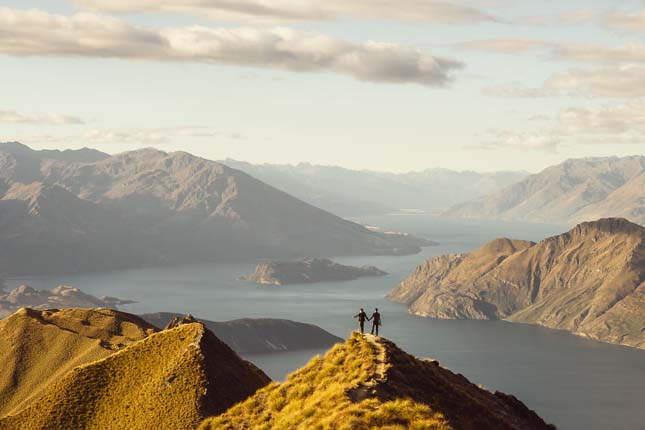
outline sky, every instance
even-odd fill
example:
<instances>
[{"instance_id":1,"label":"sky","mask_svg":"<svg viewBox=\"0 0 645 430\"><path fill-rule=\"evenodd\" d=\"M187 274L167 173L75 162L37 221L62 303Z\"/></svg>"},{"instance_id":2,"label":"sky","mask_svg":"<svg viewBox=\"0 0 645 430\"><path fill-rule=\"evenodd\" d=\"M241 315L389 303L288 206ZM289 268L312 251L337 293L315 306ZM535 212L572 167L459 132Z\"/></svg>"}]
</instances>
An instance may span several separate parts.
<instances>
[{"instance_id":1,"label":"sky","mask_svg":"<svg viewBox=\"0 0 645 430\"><path fill-rule=\"evenodd\" d=\"M19 141L37 149L95 148L112 154L151 146L166 151L185 151L211 159L231 158L256 163L294 164L304 162L383 171L404 172L438 167L475 171L520 170L535 172L569 158L639 155L645 151L645 0L469 0L325 0L0 0L0 141Z\"/></svg>"}]
</instances>

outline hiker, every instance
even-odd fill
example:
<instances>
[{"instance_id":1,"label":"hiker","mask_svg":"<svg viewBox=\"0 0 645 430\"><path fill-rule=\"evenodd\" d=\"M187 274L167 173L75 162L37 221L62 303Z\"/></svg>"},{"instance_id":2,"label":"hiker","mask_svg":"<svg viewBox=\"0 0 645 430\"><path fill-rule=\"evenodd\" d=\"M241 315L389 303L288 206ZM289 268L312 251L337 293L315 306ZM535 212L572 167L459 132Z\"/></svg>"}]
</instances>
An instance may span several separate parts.
<instances>
[{"instance_id":1,"label":"hiker","mask_svg":"<svg viewBox=\"0 0 645 430\"><path fill-rule=\"evenodd\" d=\"M360 312L352 318L358 318L361 334L364 334L364 324L366 320L369 320L369 318L365 312L363 308L360 308Z\"/></svg>"},{"instance_id":2,"label":"hiker","mask_svg":"<svg viewBox=\"0 0 645 430\"><path fill-rule=\"evenodd\" d=\"M368 318L368 320L371 319L372 321L372 325L371 334L378 336L379 336L379 326L381 326L381 316L377 308L376 307L375 311L371 317L372 318Z\"/></svg>"}]
</instances>

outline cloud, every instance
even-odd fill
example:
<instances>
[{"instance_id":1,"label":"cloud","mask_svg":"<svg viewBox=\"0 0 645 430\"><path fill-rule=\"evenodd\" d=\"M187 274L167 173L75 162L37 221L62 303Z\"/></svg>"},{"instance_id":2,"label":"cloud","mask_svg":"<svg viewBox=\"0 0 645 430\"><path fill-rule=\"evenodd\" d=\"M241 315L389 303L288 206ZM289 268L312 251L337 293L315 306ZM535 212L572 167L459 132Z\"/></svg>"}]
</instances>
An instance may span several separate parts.
<instances>
[{"instance_id":1,"label":"cloud","mask_svg":"<svg viewBox=\"0 0 645 430\"><path fill-rule=\"evenodd\" d=\"M520 98L538 98L552 96L556 95L553 90L543 87L539 87L535 88L526 86L518 82L512 82L514 83L502 84L484 88L483 93L486 95L497 97Z\"/></svg>"},{"instance_id":2,"label":"cloud","mask_svg":"<svg viewBox=\"0 0 645 430\"><path fill-rule=\"evenodd\" d=\"M645 100L635 100L627 103L613 104L595 108L583 107L571 107L560 110L554 118L539 116L540 122L549 121L541 130L527 132L493 129L486 132L480 144L469 148L483 150L509 150L555 152L564 144L594 145L645 144Z\"/></svg>"},{"instance_id":3,"label":"cloud","mask_svg":"<svg viewBox=\"0 0 645 430\"><path fill-rule=\"evenodd\" d=\"M595 136L600 135L613 135L613 138L637 134L645 138L645 102L640 100L622 104L605 106L600 108L569 108L561 111L557 118L559 132L562 134Z\"/></svg>"},{"instance_id":4,"label":"cloud","mask_svg":"<svg viewBox=\"0 0 645 430\"><path fill-rule=\"evenodd\" d=\"M283 27L269 28L214 28L199 26L157 29L134 26L114 18L84 12L69 16L56 15L37 10L24 11L0 7L0 53L18 56L33 56L38 55L95 57L194 62L288 70L298 72L329 72L347 75L362 81L398 83L413 83L431 86L443 85L449 81L452 71L462 67L461 62L428 55L416 49L388 43L370 42L360 44L341 40L320 34L306 33Z\"/></svg>"},{"instance_id":5,"label":"cloud","mask_svg":"<svg viewBox=\"0 0 645 430\"><path fill-rule=\"evenodd\" d=\"M492 129L487 131L481 144L467 147L467 148L482 150L512 150L526 152L535 151L556 153L558 146L561 142L559 137L547 132L519 132L508 130Z\"/></svg>"},{"instance_id":6,"label":"cloud","mask_svg":"<svg viewBox=\"0 0 645 430\"><path fill-rule=\"evenodd\" d=\"M88 10L107 12L154 12L187 13L205 17L213 20L246 22L273 22L323 20L328 20L346 17L362 19L379 19L409 21L420 21L469 24L497 20L484 10L447 1L433 0L327 0L323 1L305 0L167 0L71 0L75 5Z\"/></svg>"},{"instance_id":7,"label":"cloud","mask_svg":"<svg viewBox=\"0 0 645 430\"><path fill-rule=\"evenodd\" d=\"M84 124L84 121L78 117L66 115L50 113L40 114L25 114L17 112L13 110L4 110L0 109L0 123L21 124L33 124L56 125Z\"/></svg>"},{"instance_id":8,"label":"cloud","mask_svg":"<svg viewBox=\"0 0 645 430\"><path fill-rule=\"evenodd\" d=\"M179 142L189 139L198 139L221 138L232 140L246 139L245 135L237 131L225 131L205 126L191 127L169 127L147 128L112 128L90 129L78 134L65 134L61 135L41 134L22 136L16 136L15 139L26 143L40 143L67 144L76 143L101 145L105 144L124 145L156 146Z\"/></svg>"},{"instance_id":9,"label":"cloud","mask_svg":"<svg viewBox=\"0 0 645 430\"><path fill-rule=\"evenodd\" d=\"M645 31L645 11L641 11L634 13L623 13L619 12L607 14L603 19L603 23L607 26L611 28L636 32L641 32Z\"/></svg>"},{"instance_id":10,"label":"cloud","mask_svg":"<svg viewBox=\"0 0 645 430\"><path fill-rule=\"evenodd\" d=\"M548 79L545 84L545 88L560 93L570 93L579 94L587 96L606 97L638 97L645 96L645 67L637 66L629 66L631 67L613 68L606 68L594 70L573 70L555 75Z\"/></svg>"},{"instance_id":11,"label":"cloud","mask_svg":"<svg viewBox=\"0 0 645 430\"><path fill-rule=\"evenodd\" d=\"M551 47L552 43L540 40L530 39L498 38L488 39L467 41L456 44L455 46L461 49L481 51L509 54L524 53Z\"/></svg>"}]
</instances>

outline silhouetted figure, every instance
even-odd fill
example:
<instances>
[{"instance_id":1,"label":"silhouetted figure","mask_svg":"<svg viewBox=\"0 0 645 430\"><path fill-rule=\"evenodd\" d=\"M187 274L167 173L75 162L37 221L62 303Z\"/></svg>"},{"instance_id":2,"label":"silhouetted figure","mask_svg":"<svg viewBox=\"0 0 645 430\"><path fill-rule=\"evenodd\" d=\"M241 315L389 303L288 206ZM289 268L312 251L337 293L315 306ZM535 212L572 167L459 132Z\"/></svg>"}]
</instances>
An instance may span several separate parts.
<instances>
[{"instance_id":1,"label":"silhouetted figure","mask_svg":"<svg viewBox=\"0 0 645 430\"><path fill-rule=\"evenodd\" d=\"M363 308L360 308L360 312L352 318L358 318L359 325L361 333L362 334L364 334L364 324L366 320L369 320L369 318L365 312Z\"/></svg>"},{"instance_id":2,"label":"silhouetted figure","mask_svg":"<svg viewBox=\"0 0 645 430\"><path fill-rule=\"evenodd\" d=\"M372 334L378 336L379 336L379 328L381 325L381 316L377 308L376 307L375 311L371 317L372 323L371 335Z\"/></svg>"}]
</instances>

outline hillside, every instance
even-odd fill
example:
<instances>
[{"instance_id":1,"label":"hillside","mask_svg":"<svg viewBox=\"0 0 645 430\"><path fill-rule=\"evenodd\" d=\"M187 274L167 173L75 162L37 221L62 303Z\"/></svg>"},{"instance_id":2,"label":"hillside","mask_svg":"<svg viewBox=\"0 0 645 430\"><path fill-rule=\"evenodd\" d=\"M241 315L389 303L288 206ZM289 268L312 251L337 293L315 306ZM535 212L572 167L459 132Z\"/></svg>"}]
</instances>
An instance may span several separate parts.
<instances>
[{"instance_id":1,"label":"hillside","mask_svg":"<svg viewBox=\"0 0 645 430\"><path fill-rule=\"evenodd\" d=\"M200 429L225 430L262 429L268 430L299 429L339 430L354 429L515 430L553 429L515 398L501 393L491 393L471 383L465 378L441 367L435 362L417 359L407 354L385 339L354 334L348 341L333 348L323 358L317 357L302 369L290 375L285 383L274 383L261 390L248 400L232 408L222 415L204 420Z\"/></svg>"},{"instance_id":2,"label":"hillside","mask_svg":"<svg viewBox=\"0 0 645 430\"><path fill-rule=\"evenodd\" d=\"M538 243L498 239L469 254L437 257L425 262L387 296L391 299L407 304L411 313L421 316L452 319L505 319L516 322L538 324L551 328L567 330L584 337L641 348L645 348L645 228L623 219L603 219L580 224L567 233L546 239Z\"/></svg>"},{"instance_id":3,"label":"hillside","mask_svg":"<svg viewBox=\"0 0 645 430\"><path fill-rule=\"evenodd\" d=\"M373 266L356 267L339 264L329 259L319 258L305 258L305 259L293 261L280 261L270 260L259 263L256 267L253 273L243 278L261 285L283 285L303 283L332 282L339 282L357 279L361 277L375 277L388 275L387 273Z\"/></svg>"},{"instance_id":4,"label":"hillside","mask_svg":"<svg viewBox=\"0 0 645 430\"><path fill-rule=\"evenodd\" d=\"M390 235L374 232L305 203L238 170L182 152L167 153L149 148L111 156L92 150L68 151L34 151L22 144L0 144L0 275L16 275L105 270L149 265L263 258L294 258L308 256L372 254L406 254L419 252L426 242L407 235Z\"/></svg>"},{"instance_id":5,"label":"hillside","mask_svg":"<svg viewBox=\"0 0 645 430\"><path fill-rule=\"evenodd\" d=\"M312 349L327 348L342 340L317 326L293 321L276 319L243 319L221 322L198 319L220 339L239 354L261 353ZM168 325L176 314L164 312L140 315L143 319L157 327L164 327Z\"/></svg>"},{"instance_id":6,"label":"hillside","mask_svg":"<svg viewBox=\"0 0 645 430\"><path fill-rule=\"evenodd\" d=\"M645 224L645 157L638 156L619 158L597 158L569 160L563 163L546 169L502 190L475 201L458 205L447 211L445 215L469 218L485 218L549 223L559 225L571 225L604 217L624 217L640 224Z\"/></svg>"},{"instance_id":7,"label":"hillside","mask_svg":"<svg viewBox=\"0 0 645 430\"><path fill-rule=\"evenodd\" d=\"M154 327L137 317L120 312L104 309L78 309L39 311L25 308L7 318L0 320L0 360L3 364L0 368L0 416L17 413L33 400L41 396L52 384L74 368L106 357L124 347L141 340L156 331Z\"/></svg>"},{"instance_id":8,"label":"hillside","mask_svg":"<svg viewBox=\"0 0 645 430\"><path fill-rule=\"evenodd\" d=\"M228 159L221 162L226 165L243 171L271 185L318 207L343 216L353 216L382 214L404 209L433 210L445 209L453 205L471 200L499 190L524 178L528 174L521 172L499 172L483 173L468 171L455 171L444 169L430 169L423 171L398 174L374 171L354 170L333 166L325 166L303 163L296 165L254 164Z\"/></svg>"},{"instance_id":9,"label":"hillside","mask_svg":"<svg viewBox=\"0 0 645 430\"><path fill-rule=\"evenodd\" d=\"M204 417L223 412L234 404L244 399L269 382L269 378L252 365L243 361L200 323L191 323L152 334L104 358L77 367L49 385L42 395L17 414L0 419L0 429L97 430L145 429L156 428L184 430L194 427ZM48 350L45 356L50 357L56 351Z\"/></svg>"}]
</instances>

